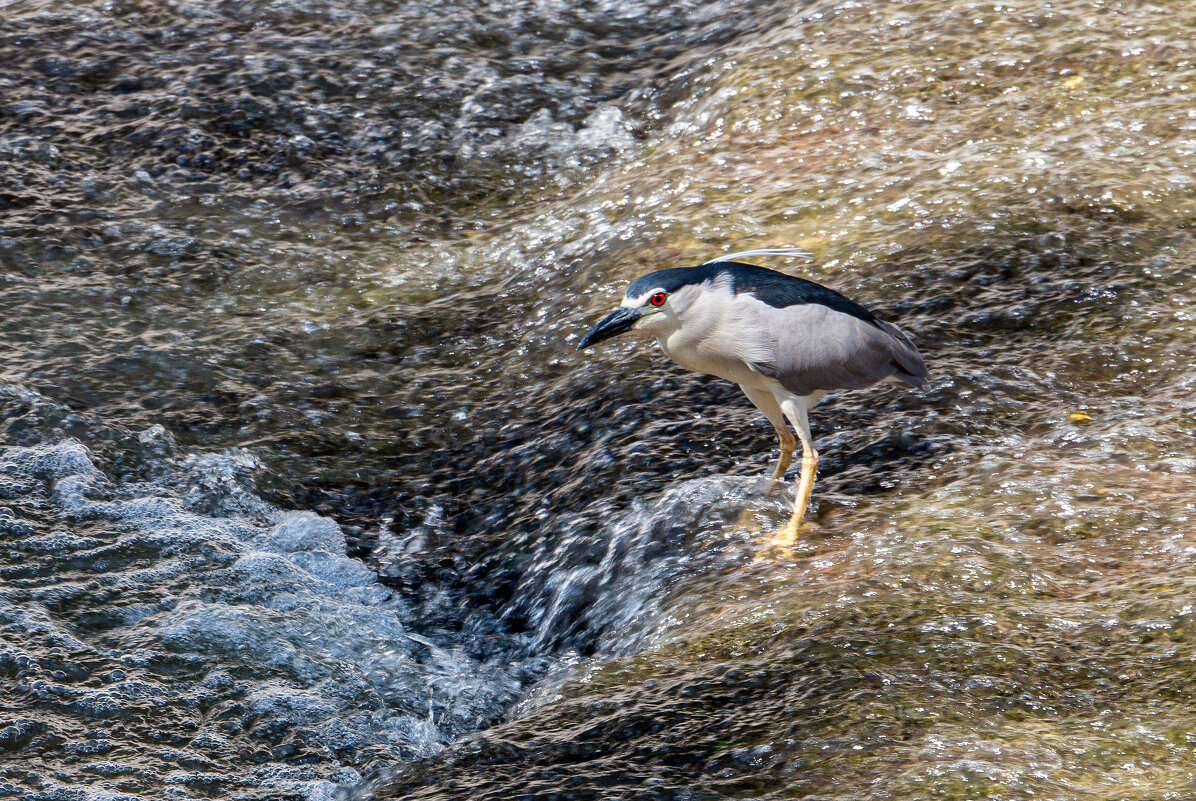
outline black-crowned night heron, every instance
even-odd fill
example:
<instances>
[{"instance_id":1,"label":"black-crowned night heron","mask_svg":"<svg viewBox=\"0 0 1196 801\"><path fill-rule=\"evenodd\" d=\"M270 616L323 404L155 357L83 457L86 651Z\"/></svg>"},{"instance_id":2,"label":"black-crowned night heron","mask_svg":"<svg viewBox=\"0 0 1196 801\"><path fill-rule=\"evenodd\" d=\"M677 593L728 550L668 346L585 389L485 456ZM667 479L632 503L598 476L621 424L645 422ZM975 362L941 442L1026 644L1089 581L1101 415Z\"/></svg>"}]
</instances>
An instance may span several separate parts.
<instances>
[{"instance_id":1,"label":"black-crowned night heron","mask_svg":"<svg viewBox=\"0 0 1196 801\"><path fill-rule=\"evenodd\" d=\"M813 282L737 261L758 256L808 256L802 250L778 248L735 253L696 267L664 269L643 276L629 286L619 308L600 321L581 341L578 350L632 329L651 333L670 358L687 368L735 382L774 426L780 441L780 459L771 477L781 480L792 461L796 444L785 419L796 429L803 451L800 477L792 516L773 541L790 544L796 539L813 485L818 463L809 428L807 411L831 391L862 388L886 379L922 388L929 373L915 345L905 333L837 292Z\"/></svg>"}]
</instances>

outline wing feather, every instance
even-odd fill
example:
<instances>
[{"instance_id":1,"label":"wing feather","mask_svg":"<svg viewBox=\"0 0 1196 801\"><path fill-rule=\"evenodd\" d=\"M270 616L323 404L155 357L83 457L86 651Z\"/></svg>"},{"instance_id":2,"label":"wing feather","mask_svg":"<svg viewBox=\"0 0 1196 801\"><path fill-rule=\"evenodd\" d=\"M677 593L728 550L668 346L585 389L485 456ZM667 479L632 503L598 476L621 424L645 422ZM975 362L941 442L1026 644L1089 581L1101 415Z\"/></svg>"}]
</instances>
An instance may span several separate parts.
<instances>
[{"instance_id":1,"label":"wing feather","mask_svg":"<svg viewBox=\"0 0 1196 801\"><path fill-rule=\"evenodd\" d=\"M803 396L818 391L861 388L893 376L918 386L923 384L927 371L917 349L907 335L895 326L882 321L878 326L819 304L802 304L779 309L771 308L761 312L770 328L776 347L771 360L753 365L754 370L774 378L792 392Z\"/></svg>"}]
</instances>

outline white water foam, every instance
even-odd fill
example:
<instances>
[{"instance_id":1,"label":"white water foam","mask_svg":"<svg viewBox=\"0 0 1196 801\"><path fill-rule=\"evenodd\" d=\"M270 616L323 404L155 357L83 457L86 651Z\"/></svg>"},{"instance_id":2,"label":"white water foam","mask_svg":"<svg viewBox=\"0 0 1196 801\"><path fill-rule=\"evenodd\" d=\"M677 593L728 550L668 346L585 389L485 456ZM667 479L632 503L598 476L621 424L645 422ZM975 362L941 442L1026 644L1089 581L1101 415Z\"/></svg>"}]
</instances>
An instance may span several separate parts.
<instances>
[{"instance_id":1,"label":"white water foam","mask_svg":"<svg viewBox=\"0 0 1196 801\"><path fill-rule=\"evenodd\" d=\"M22 790L29 799L76 799L237 797L335 798L362 779L346 759L415 758L435 753L460 733L498 718L522 690L506 664L490 664L408 632L409 610L364 564L347 556L345 536L333 521L312 513L282 511L262 501L250 488L257 461L244 451L164 459L154 483L112 484L81 442L67 440L39 446L0 448L0 532L7 553L0 560L7 581L0 589L0 666L20 674L14 698L22 702L21 717L0 724L18 747L43 737L50 753L18 770L0 768L0 789ZM167 454L173 446L164 431L150 429L140 441ZM54 752L73 767L59 771Z\"/></svg>"}]
</instances>

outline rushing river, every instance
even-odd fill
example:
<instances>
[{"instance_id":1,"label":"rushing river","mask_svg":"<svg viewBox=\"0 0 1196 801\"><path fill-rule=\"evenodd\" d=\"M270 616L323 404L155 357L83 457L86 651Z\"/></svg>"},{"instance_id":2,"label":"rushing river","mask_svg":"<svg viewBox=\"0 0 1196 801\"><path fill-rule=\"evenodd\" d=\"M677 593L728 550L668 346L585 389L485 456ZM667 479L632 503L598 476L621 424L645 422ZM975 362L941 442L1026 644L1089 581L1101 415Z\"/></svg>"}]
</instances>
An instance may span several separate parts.
<instances>
[{"instance_id":1,"label":"rushing river","mask_svg":"<svg viewBox=\"0 0 1196 801\"><path fill-rule=\"evenodd\" d=\"M187 799L1046 799L1098 801L1196 798L1196 241L1196 10L1187 1L798 2L266 0L0 0L0 798L67 801ZM807 533L790 552L764 552L760 535L786 519L785 498L763 495L775 435L735 387L673 367L653 346L620 340L577 355L575 344L637 274L779 244L812 250L813 263L767 262L836 287L912 332L933 372L927 392L879 388L832 397L812 414L822 465Z\"/></svg>"}]
</instances>

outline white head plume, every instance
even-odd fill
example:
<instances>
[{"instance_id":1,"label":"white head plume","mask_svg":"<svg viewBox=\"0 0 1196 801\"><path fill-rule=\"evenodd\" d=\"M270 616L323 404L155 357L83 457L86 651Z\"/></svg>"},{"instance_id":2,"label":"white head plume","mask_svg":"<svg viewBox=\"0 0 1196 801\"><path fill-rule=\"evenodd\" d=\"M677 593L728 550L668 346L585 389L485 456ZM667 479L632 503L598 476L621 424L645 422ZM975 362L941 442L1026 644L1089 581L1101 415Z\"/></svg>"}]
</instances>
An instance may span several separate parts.
<instances>
[{"instance_id":1,"label":"white head plume","mask_svg":"<svg viewBox=\"0 0 1196 801\"><path fill-rule=\"evenodd\" d=\"M737 252L720 256L709 260L704 264L723 261L734 261L740 259L759 256L774 256L798 258L812 260L813 256L810 252L803 249L792 247L780 247L778 248L767 248Z\"/></svg>"}]
</instances>

